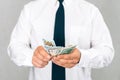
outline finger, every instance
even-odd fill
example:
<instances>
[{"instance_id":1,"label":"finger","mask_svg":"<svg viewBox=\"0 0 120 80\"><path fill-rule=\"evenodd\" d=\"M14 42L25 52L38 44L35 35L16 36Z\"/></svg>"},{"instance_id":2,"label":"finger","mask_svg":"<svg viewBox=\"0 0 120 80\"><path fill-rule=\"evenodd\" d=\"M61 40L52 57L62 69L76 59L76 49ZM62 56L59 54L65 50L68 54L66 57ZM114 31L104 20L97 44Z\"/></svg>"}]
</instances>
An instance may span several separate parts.
<instances>
[{"instance_id":1,"label":"finger","mask_svg":"<svg viewBox=\"0 0 120 80\"><path fill-rule=\"evenodd\" d=\"M58 59L70 59L71 56L68 54L62 54L64 55L59 55L55 58Z\"/></svg>"},{"instance_id":2,"label":"finger","mask_svg":"<svg viewBox=\"0 0 120 80\"><path fill-rule=\"evenodd\" d=\"M48 61L44 61L39 59L40 58L34 57L33 60L33 62L35 62L40 65L43 66L47 65L48 63Z\"/></svg>"},{"instance_id":3,"label":"finger","mask_svg":"<svg viewBox=\"0 0 120 80\"><path fill-rule=\"evenodd\" d=\"M66 59L67 60L72 59L72 56L68 54L63 54L65 55L59 55L56 57L54 58L57 59Z\"/></svg>"},{"instance_id":4,"label":"finger","mask_svg":"<svg viewBox=\"0 0 120 80\"><path fill-rule=\"evenodd\" d=\"M54 62L55 64L63 67L66 67L57 61L53 60L52 59L53 64Z\"/></svg>"},{"instance_id":5,"label":"finger","mask_svg":"<svg viewBox=\"0 0 120 80\"><path fill-rule=\"evenodd\" d=\"M35 61L32 62L32 63L35 67L40 68L42 68L42 65L41 65Z\"/></svg>"},{"instance_id":6,"label":"finger","mask_svg":"<svg viewBox=\"0 0 120 80\"><path fill-rule=\"evenodd\" d=\"M66 64L65 67L67 68L71 68L75 66L75 64Z\"/></svg>"},{"instance_id":7,"label":"finger","mask_svg":"<svg viewBox=\"0 0 120 80\"><path fill-rule=\"evenodd\" d=\"M69 59L70 60L62 59L55 59L53 58L54 61L57 61L63 64L77 64L78 60L76 59L71 59L73 60Z\"/></svg>"},{"instance_id":8,"label":"finger","mask_svg":"<svg viewBox=\"0 0 120 80\"><path fill-rule=\"evenodd\" d=\"M42 68L46 66L47 65L41 65L36 62L34 62L33 65L38 68Z\"/></svg>"},{"instance_id":9,"label":"finger","mask_svg":"<svg viewBox=\"0 0 120 80\"><path fill-rule=\"evenodd\" d=\"M75 66L75 64L66 64L59 61L54 61L53 59L53 63L55 63L57 65L67 68L71 68Z\"/></svg>"},{"instance_id":10,"label":"finger","mask_svg":"<svg viewBox=\"0 0 120 80\"><path fill-rule=\"evenodd\" d=\"M76 59L70 60L61 59L60 62L66 64L76 64L77 62L77 60Z\"/></svg>"},{"instance_id":11,"label":"finger","mask_svg":"<svg viewBox=\"0 0 120 80\"><path fill-rule=\"evenodd\" d=\"M39 54L43 56L44 58L45 59L50 60L51 56L47 53L47 51L41 46L38 47Z\"/></svg>"},{"instance_id":12,"label":"finger","mask_svg":"<svg viewBox=\"0 0 120 80\"><path fill-rule=\"evenodd\" d=\"M44 59L44 56L40 54L38 50L37 50L35 54L36 57L40 59Z\"/></svg>"},{"instance_id":13,"label":"finger","mask_svg":"<svg viewBox=\"0 0 120 80\"><path fill-rule=\"evenodd\" d=\"M38 50L37 50L35 54L36 57L43 61L50 61L44 57L44 56L40 54Z\"/></svg>"}]
</instances>

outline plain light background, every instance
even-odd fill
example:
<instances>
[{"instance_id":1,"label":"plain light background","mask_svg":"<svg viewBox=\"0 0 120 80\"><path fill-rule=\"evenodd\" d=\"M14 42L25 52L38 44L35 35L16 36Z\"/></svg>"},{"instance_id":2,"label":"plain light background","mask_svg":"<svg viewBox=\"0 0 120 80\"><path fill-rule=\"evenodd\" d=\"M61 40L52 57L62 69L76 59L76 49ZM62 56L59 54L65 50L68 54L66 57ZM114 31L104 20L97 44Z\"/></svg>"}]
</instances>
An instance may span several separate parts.
<instances>
[{"instance_id":1,"label":"plain light background","mask_svg":"<svg viewBox=\"0 0 120 80\"><path fill-rule=\"evenodd\" d=\"M32 0L0 0L0 80L28 80L28 77L29 69L25 67L19 67L14 64L10 59L7 54L7 48L9 41L12 29L13 29L17 21L21 11L24 5L30 1ZM120 0L87 0L90 2L96 5L100 10L104 18L106 23L107 23L108 27L110 30L114 45L115 51L115 56L113 61L111 65L108 67L101 69L94 69L92 73L93 80L120 80L120 34L119 36L120 32Z\"/></svg>"}]
</instances>

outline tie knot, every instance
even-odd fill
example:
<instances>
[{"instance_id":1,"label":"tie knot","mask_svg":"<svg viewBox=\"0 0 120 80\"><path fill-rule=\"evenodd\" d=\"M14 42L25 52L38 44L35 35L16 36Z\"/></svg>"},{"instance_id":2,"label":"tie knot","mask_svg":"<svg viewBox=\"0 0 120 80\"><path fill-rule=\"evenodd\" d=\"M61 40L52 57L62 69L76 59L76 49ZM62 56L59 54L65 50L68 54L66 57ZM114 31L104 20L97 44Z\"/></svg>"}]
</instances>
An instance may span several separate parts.
<instances>
[{"instance_id":1,"label":"tie knot","mask_svg":"<svg viewBox=\"0 0 120 80\"><path fill-rule=\"evenodd\" d=\"M65 0L57 0L61 3Z\"/></svg>"}]
</instances>

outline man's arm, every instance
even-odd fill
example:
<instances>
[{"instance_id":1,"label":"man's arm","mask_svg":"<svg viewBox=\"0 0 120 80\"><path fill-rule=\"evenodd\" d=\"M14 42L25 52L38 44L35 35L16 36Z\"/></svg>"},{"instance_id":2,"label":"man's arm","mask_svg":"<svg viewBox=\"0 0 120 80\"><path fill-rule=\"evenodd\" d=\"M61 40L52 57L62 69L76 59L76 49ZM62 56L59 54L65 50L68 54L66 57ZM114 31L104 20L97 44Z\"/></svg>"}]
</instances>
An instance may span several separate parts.
<instances>
[{"instance_id":1,"label":"man's arm","mask_svg":"<svg viewBox=\"0 0 120 80\"><path fill-rule=\"evenodd\" d=\"M80 67L84 67L95 68L100 68L106 66L111 63L112 60L114 55L114 49L112 43L111 37L108 29L105 23L101 14L97 8L95 8L92 20L92 29L91 44L91 48L89 49L82 49L79 47L79 43L77 48L76 51L72 51L74 52L70 55L71 54L66 55L62 55L61 57L61 54L59 58L59 56L54 58L53 62L61 66L65 67L70 68L76 65L77 64L79 68ZM75 63L73 66L72 61L74 62L75 59L75 62L79 60L81 60L78 62L80 63ZM77 56L79 57L75 58L77 54ZM69 63L68 65L66 64ZM72 55L73 54L75 55ZM66 60L67 59L69 60ZM72 59L74 60L71 60Z\"/></svg>"},{"instance_id":2,"label":"man's arm","mask_svg":"<svg viewBox=\"0 0 120 80\"><path fill-rule=\"evenodd\" d=\"M106 24L105 23L103 18L100 12L96 7L93 14L92 23L92 28L91 43L91 48L89 49L83 49L79 48L79 49L81 52L81 59L79 65L79 67L84 67L97 68L101 68L107 66L111 63L114 56L114 49L112 44L112 40L110 34L110 33Z\"/></svg>"},{"instance_id":3,"label":"man's arm","mask_svg":"<svg viewBox=\"0 0 120 80\"><path fill-rule=\"evenodd\" d=\"M30 19L29 11L29 7L27 7L25 6L21 13L21 14L17 23L12 33L10 43L8 49L8 53L12 61L14 61L16 65L21 66L33 66L32 63L32 58L34 51L35 50L31 49L30 44L30 39L31 25L30 21L29 17Z\"/></svg>"}]
</instances>

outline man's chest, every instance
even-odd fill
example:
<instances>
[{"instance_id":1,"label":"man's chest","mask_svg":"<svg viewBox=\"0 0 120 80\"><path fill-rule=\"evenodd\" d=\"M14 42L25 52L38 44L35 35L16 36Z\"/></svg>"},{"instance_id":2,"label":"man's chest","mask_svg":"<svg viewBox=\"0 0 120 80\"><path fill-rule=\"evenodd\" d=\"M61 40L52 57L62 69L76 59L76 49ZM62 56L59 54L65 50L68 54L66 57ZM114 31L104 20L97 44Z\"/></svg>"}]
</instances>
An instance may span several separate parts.
<instances>
[{"instance_id":1,"label":"man's chest","mask_svg":"<svg viewBox=\"0 0 120 80\"><path fill-rule=\"evenodd\" d=\"M89 14L84 12L84 11L79 10L79 8L66 9L65 7L65 31L66 45L73 44L84 44L84 43L88 44L89 41L90 43L90 39L92 27L91 20L89 15L86 14ZM46 9L41 13L40 14L32 23L32 33L36 35L36 37L39 37L39 39L45 38L46 39L53 39L54 28L55 22L55 16L57 8L49 8L47 9Z\"/></svg>"}]
</instances>

